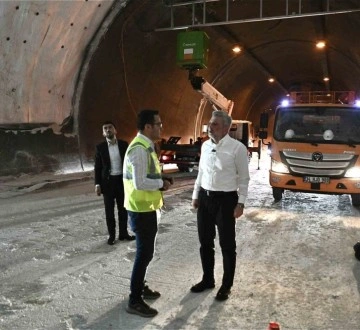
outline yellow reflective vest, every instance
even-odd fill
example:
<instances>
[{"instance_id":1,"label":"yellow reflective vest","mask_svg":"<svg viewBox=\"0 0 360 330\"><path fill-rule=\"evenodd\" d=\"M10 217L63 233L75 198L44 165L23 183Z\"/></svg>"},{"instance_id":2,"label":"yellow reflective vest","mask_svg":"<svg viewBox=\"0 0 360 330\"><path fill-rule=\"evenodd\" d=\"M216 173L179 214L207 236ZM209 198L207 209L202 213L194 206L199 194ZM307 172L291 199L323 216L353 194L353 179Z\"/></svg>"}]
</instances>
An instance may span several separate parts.
<instances>
[{"instance_id":1,"label":"yellow reflective vest","mask_svg":"<svg viewBox=\"0 0 360 330\"><path fill-rule=\"evenodd\" d=\"M125 194L124 203L125 209L135 212L148 212L156 210L162 207L163 203L162 193L158 190L151 191L149 190L138 190L134 188L132 166L126 162L126 171L123 175L124 189ZM145 149L148 154L148 159L147 178L154 179L161 179L161 168L156 153L148 141L147 141L140 136L138 136L133 139L128 148L125 155L125 162L128 154L132 151L134 147L141 147Z\"/></svg>"}]
</instances>

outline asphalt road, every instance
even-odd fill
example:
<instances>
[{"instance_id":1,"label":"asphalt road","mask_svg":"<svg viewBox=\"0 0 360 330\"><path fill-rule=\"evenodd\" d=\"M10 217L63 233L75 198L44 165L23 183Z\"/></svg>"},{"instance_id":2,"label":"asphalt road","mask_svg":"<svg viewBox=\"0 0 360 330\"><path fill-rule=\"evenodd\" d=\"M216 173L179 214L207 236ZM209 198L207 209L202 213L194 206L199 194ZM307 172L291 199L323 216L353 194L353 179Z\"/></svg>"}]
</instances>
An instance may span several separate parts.
<instances>
[{"instance_id":1,"label":"asphalt road","mask_svg":"<svg viewBox=\"0 0 360 330\"><path fill-rule=\"evenodd\" d=\"M353 207L348 196L332 196L286 192L283 200L277 203L273 201L267 175L268 159L264 158L258 171L256 158L251 161L251 182L244 215L237 223L237 268L234 286L229 300L221 303L213 300L222 277L221 250L216 246L216 289L199 294L190 293L189 288L201 278L201 272L195 215L191 209L191 195L195 172L187 175L173 174L177 177L173 189L165 194L165 208L161 215L155 256L147 275L149 285L162 292L162 298L150 303L159 311L159 315L150 320L125 313L129 288L129 282L135 251L135 242L118 242L113 246L108 246L102 199L95 195L91 177L48 185L39 184L52 178L32 178L32 184L17 190L13 180L6 181L8 189L3 188L0 200L0 330L55 329L205 329L265 329L271 320L278 321L283 329L338 329L351 330L360 329L360 262L354 258L352 247L360 237L360 210Z\"/></svg>"}]
</instances>

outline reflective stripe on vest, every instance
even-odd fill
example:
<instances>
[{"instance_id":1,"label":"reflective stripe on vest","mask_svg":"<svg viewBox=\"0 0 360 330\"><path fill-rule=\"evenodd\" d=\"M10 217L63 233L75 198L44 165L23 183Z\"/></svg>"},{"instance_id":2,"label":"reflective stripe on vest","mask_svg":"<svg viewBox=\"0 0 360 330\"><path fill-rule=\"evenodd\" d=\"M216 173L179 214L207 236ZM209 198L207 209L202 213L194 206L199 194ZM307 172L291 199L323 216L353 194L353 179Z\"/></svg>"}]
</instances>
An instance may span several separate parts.
<instances>
[{"instance_id":1,"label":"reflective stripe on vest","mask_svg":"<svg viewBox=\"0 0 360 330\"><path fill-rule=\"evenodd\" d=\"M128 210L135 212L146 212L153 211L162 207L163 203L162 194L159 190L152 191L146 190L136 190L133 183L133 179L132 166L126 163L126 171L123 176L125 194L124 203L124 207ZM126 152L125 158L136 147L141 147L146 150L148 157L148 165L146 177L150 179L161 179L161 168L156 153L149 143L138 135L130 144Z\"/></svg>"}]
</instances>

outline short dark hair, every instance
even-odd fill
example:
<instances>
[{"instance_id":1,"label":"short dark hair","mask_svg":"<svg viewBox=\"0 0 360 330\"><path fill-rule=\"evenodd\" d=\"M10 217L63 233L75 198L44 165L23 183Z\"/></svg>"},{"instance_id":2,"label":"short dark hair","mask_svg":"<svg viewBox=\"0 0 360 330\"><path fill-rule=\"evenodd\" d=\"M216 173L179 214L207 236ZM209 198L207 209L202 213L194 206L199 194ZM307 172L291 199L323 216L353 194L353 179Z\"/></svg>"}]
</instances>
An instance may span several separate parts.
<instances>
[{"instance_id":1,"label":"short dark hair","mask_svg":"<svg viewBox=\"0 0 360 330\"><path fill-rule=\"evenodd\" d=\"M154 124L154 117L155 115L159 115L159 110L145 109L138 113L137 122L137 129L141 131L144 130L146 124Z\"/></svg>"},{"instance_id":2,"label":"short dark hair","mask_svg":"<svg viewBox=\"0 0 360 330\"><path fill-rule=\"evenodd\" d=\"M111 121L108 120L108 121L103 122L102 127L105 125L109 125L109 124L113 125L115 129L116 129L116 128L115 124Z\"/></svg>"}]
</instances>

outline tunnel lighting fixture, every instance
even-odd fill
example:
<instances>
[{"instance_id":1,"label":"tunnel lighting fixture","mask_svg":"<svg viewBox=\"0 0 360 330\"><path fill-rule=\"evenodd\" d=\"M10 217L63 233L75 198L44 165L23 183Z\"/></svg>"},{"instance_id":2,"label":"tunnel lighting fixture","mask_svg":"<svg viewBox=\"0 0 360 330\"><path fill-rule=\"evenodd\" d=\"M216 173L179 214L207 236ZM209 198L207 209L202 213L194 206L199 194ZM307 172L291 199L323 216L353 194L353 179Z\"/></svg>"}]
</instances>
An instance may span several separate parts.
<instances>
[{"instance_id":1,"label":"tunnel lighting fixture","mask_svg":"<svg viewBox=\"0 0 360 330\"><path fill-rule=\"evenodd\" d=\"M276 80L275 79L271 77L271 78L268 79L269 82L272 83Z\"/></svg>"},{"instance_id":2,"label":"tunnel lighting fixture","mask_svg":"<svg viewBox=\"0 0 360 330\"><path fill-rule=\"evenodd\" d=\"M323 80L326 82L330 80L328 77L324 77Z\"/></svg>"},{"instance_id":3,"label":"tunnel lighting fixture","mask_svg":"<svg viewBox=\"0 0 360 330\"><path fill-rule=\"evenodd\" d=\"M233 47L232 50L233 52L237 54L241 52L241 50L242 50L240 46L237 45Z\"/></svg>"},{"instance_id":4,"label":"tunnel lighting fixture","mask_svg":"<svg viewBox=\"0 0 360 330\"><path fill-rule=\"evenodd\" d=\"M325 41L318 41L316 44L316 48L321 49L325 48L326 44Z\"/></svg>"},{"instance_id":5,"label":"tunnel lighting fixture","mask_svg":"<svg viewBox=\"0 0 360 330\"><path fill-rule=\"evenodd\" d=\"M358 100L355 100L355 105L356 107L360 107L360 99L356 99Z\"/></svg>"}]
</instances>

